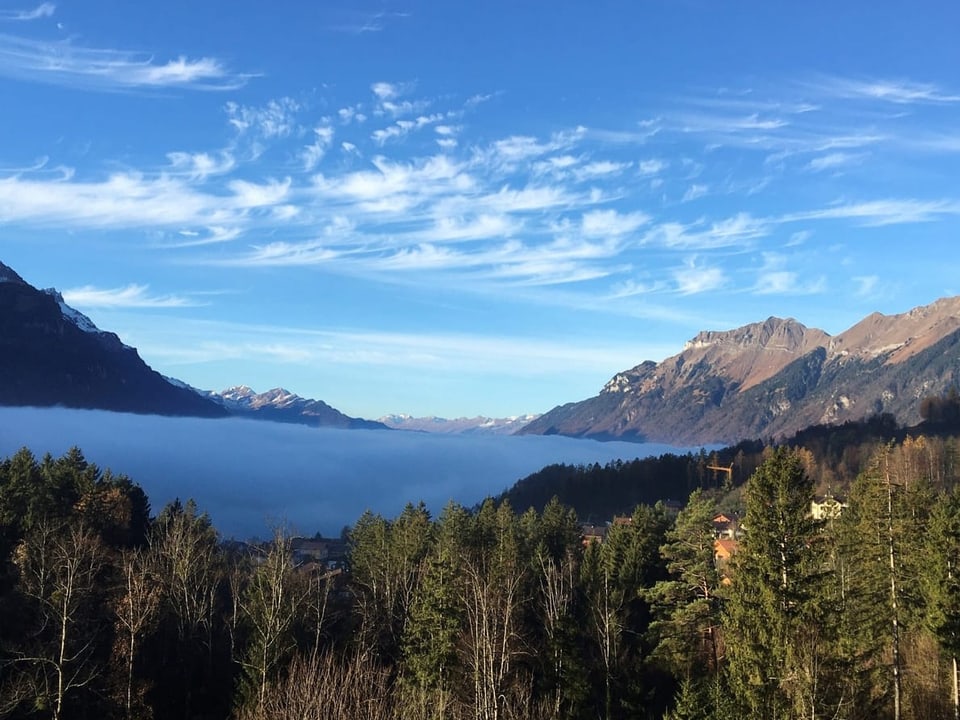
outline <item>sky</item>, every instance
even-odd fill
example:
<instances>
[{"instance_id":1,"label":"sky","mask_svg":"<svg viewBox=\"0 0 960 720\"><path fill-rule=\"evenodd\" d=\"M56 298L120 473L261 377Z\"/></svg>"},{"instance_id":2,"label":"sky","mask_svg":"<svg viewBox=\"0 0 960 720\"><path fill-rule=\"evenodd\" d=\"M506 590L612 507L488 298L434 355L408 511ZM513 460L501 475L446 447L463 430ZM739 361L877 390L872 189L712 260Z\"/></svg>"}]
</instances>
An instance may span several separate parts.
<instances>
[{"instance_id":1,"label":"sky","mask_svg":"<svg viewBox=\"0 0 960 720\"><path fill-rule=\"evenodd\" d=\"M157 370L203 389L283 387L354 415L506 416L537 412L594 395L618 371L675 354L699 331L729 329L777 315L837 334L871 312L898 313L960 291L956 244L960 219L960 5L948 3L662 0L489 2L330 0L322 2L0 2L0 258L33 285L58 288L70 304L118 335Z\"/></svg>"}]
</instances>

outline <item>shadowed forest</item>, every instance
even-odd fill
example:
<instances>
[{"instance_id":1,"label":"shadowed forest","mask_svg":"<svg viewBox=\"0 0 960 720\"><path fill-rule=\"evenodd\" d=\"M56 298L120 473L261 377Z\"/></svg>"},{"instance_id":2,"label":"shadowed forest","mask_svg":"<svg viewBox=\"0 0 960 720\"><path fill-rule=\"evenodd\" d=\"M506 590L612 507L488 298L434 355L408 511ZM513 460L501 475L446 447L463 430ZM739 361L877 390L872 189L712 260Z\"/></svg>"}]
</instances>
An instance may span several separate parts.
<instances>
[{"instance_id":1,"label":"shadowed forest","mask_svg":"<svg viewBox=\"0 0 960 720\"><path fill-rule=\"evenodd\" d=\"M955 718L960 619L960 502L958 441L947 433L878 439L869 433L840 445L846 427L774 448L760 443L708 454L637 461L691 493L679 513L662 503L638 504L609 524L603 541L583 541L580 521L591 515L619 513L619 499L594 507L557 499L520 505L509 495L468 509L451 503L434 518L424 506L409 505L393 519L367 513L343 531L347 552L341 563L298 559L283 527L270 542L223 541L209 517L191 502L174 502L153 515L146 496L131 479L93 466L76 448L59 458L37 458L25 449L0 464L0 718L237 718L241 720L320 718L473 718L486 720L566 718ZM717 509L742 518L738 553L719 568L715 555ZM847 503L840 517L815 521L809 513L816 491L830 485ZM603 475L626 482L630 464L573 468L577 476ZM881 418L864 427L902 433Z\"/></svg>"}]
</instances>

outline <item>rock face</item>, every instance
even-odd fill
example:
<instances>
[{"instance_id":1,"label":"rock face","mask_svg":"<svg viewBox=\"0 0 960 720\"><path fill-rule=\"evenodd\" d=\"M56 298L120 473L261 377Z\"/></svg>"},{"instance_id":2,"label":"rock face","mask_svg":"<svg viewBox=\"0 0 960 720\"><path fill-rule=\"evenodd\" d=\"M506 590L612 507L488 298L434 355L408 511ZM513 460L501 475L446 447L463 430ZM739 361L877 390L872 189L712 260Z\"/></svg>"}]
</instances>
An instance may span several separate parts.
<instances>
[{"instance_id":1,"label":"rock face","mask_svg":"<svg viewBox=\"0 0 960 720\"><path fill-rule=\"evenodd\" d=\"M658 363L648 361L614 376L594 398L555 408L520 430L529 434L556 434L603 439L627 439L683 444L730 443L749 438L787 436L812 424L856 420L878 413L892 413L901 424L919 421L919 401L923 396L942 393L960 382L960 297L943 299L900 315L886 316L874 313L836 337L789 319L772 318L726 332L700 332L679 354Z\"/></svg>"},{"instance_id":2,"label":"rock face","mask_svg":"<svg viewBox=\"0 0 960 720\"><path fill-rule=\"evenodd\" d=\"M28 284L10 268L0 262L0 405L25 406L60 406L109 410L147 414L219 417L229 414L222 406L172 383L146 365L134 348L123 345L115 334L101 331L85 316L66 305L58 292L51 290L41 291Z\"/></svg>"},{"instance_id":3,"label":"rock face","mask_svg":"<svg viewBox=\"0 0 960 720\"><path fill-rule=\"evenodd\" d=\"M388 429L383 423L350 417L335 409L322 401L303 398L282 388L276 388L263 393L258 393L246 386L236 386L217 393L209 393L210 397L221 404L233 415L271 421L306 425L318 427L330 427L348 429Z\"/></svg>"}]
</instances>

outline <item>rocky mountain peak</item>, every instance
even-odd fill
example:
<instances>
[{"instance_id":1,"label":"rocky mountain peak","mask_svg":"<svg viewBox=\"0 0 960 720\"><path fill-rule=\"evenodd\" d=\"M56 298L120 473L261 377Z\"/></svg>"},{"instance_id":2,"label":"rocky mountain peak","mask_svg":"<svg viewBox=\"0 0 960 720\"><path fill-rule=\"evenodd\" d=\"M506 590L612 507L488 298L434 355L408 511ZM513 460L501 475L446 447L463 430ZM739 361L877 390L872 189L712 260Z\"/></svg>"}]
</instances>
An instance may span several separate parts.
<instances>
[{"instance_id":1,"label":"rocky mountain peak","mask_svg":"<svg viewBox=\"0 0 960 720\"><path fill-rule=\"evenodd\" d=\"M19 284L26 284L24 280L12 269L1 262L0 263L0 282L7 282Z\"/></svg>"},{"instance_id":2,"label":"rocky mountain peak","mask_svg":"<svg viewBox=\"0 0 960 720\"><path fill-rule=\"evenodd\" d=\"M685 345L685 349L695 349L716 346L726 346L736 348L754 347L768 349L786 350L792 352L802 349L812 341L818 343L829 337L825 332L815 329L810 329L792 318L784 319L772 316L764 321L750 324L729 331L702 331Z\"/></svg>"},{"instance_id":3,"label":"rocky mountain peak","mask_svg":"<svg viewBox=\"0 0 960 720\"><path fill-rule=\"evenodd\" d=\"M683 351L659 363L647 362L615 375L595 398L560 405L522 429L529 433L696 443L726 441L765 436L782 437L810 425L860 419L879 413L891 413L902 425L919 421L919 398L946 392L960 381L960 297L952 297L896 315L871 314L846 331L833 337L821 330L806 327L795 320L773 317L732 330L702 332L687 343Z\"/></svg>"},{"instance_id":4,"label":"rocky mountain peak","mask_svg":"<svg viewBox=\"0 0 960 720\"><path fill-rule=\"evenodd\" d=\"M870 358L885 356L887 364L899 364L928 348L945 336L960 328L960 296L940 299L928 305L915 308L902 314L888 315L874 312L832 340L828 347L832 356Z\"/></svg>"}]
</instances>

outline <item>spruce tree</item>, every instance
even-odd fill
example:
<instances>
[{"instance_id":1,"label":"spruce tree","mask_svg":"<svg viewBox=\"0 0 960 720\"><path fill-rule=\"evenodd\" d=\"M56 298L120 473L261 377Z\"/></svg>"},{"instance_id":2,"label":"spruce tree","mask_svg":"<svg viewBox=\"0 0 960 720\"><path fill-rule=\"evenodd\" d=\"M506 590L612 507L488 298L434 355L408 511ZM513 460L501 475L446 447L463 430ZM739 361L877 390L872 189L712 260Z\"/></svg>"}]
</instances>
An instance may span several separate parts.
<instances>
[{"instance_id":1,"label":"spruce tree","mask_svg":"<svg viewBox=\"0 0 960 720\"><path fill-rule=\"evenodd\" d=\"M955 487L952 491L940 498L931 515L928 531L925 535L926 545L927 570L923 577L924 594L927 600L926 624L934 634L944 652L950 659L950 673L951 703L955 720L960 719L960 676L958 672L958 657L960 653L960 491Z\"/></svg>"},{"instance_id":2,"label":"spruce tree","mask_svg":"<svg viewBox=\"0 0 960 720\"><path fill-rule=\"evenodd\" d=\"M820 524L809 516L814 486L796 453L782 447L760 466L747 483L745 494L745 534L735 558L730 597L725 612L726 647L730 685L740 707L740 717L768 720L798 717L815 718L833 714L829 672L834 622L830 609L824 602L825 566L820 547Z\"/></svg>"}]
</instances>

